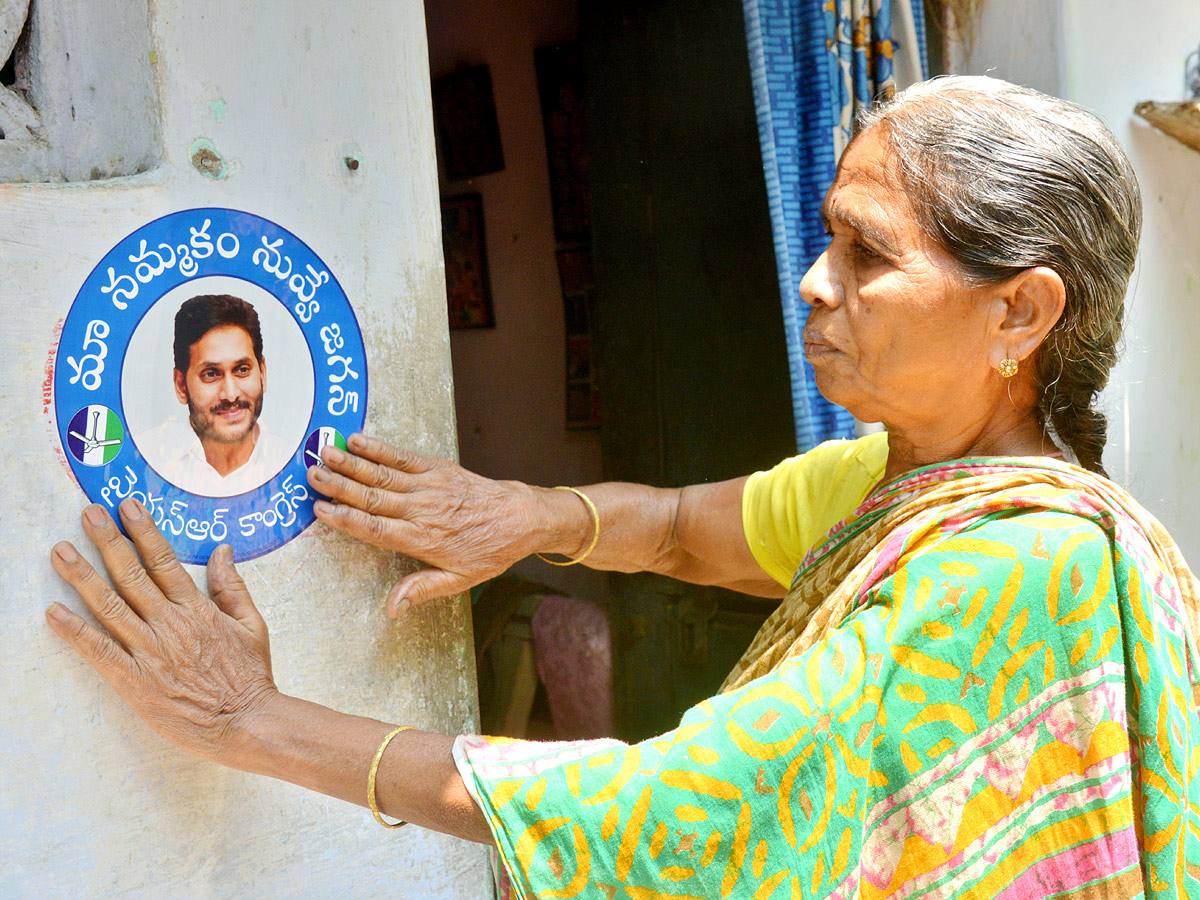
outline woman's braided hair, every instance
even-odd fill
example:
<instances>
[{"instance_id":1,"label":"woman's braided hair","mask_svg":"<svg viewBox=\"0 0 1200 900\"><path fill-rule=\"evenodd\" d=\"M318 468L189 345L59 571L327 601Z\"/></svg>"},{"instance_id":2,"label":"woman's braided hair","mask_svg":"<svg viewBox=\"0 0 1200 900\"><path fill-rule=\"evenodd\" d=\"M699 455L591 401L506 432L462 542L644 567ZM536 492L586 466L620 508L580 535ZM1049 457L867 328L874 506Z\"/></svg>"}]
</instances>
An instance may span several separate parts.
<instances>
[{"instance_id":1,"label":"woman's braided hair","mask_svg":"<svg viewBox=\"0 0 1200 900\"><path fill-rule=\"evenodd\" d=\"M922 83L865 112L858 123L859 133L882 125L902 183L923 229L958 261L972 285L997 284L1032 266L1047 266L1057 272L1067 288L1064 312L1035 355L1039 400L1034 411L1042 428L1050 429L1084 467L1104 474L1101 458L1106 438L1106 418L1092 406L1118 357L1125 293L1134 267L1141 224L1140 191L1130 162L1107 127L1094 114L1068 102L989 77L948 77Z\"/></svg>"}]
</instances>

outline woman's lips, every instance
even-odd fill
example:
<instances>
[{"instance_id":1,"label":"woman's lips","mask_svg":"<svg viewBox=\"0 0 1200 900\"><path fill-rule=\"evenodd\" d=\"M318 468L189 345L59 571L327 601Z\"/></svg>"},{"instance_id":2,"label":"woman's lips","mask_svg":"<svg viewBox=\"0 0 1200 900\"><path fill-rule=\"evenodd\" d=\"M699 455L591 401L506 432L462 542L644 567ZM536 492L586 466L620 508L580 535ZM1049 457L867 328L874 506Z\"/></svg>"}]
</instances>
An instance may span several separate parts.
<instances>
[{"instance_id":1,"label":"woman's lips","mask_svg":"<svg viewBox=\"0 0 1200 900\"><path fill-rule=\"evenodd\" d=\"M803 336L803 341L805 354L809 359L830 354L837 352L835 347L819 335L811 334L806 332Z\"/></svg>"}]
</instances>

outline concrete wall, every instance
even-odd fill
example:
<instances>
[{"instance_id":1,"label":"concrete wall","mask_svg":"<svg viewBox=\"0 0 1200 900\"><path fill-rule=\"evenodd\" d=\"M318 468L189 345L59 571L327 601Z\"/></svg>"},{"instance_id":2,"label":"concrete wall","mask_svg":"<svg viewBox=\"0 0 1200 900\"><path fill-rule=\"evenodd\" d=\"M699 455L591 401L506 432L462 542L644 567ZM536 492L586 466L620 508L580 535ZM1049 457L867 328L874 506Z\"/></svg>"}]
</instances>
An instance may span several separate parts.
<instances>
[{"instance_id":1,"label":"concrete wall","mask_svg":"<svg viewBox=\"0 0 1200 900\"><path fill-rule=\"evenodd\" d=\"M245 209L281 224L312 246L345 288L364 331L372 384L366 426L380 435L424 452L454 455L455 438L423 10L419 0L346 5L327 0L260 2L155 0L149 32L162 164L138 176L78 183L0 186L0 361L0 420L11 443L2 463L9 533L0 550L0 699L5 711L0 724L0 896L18 898L342 898L363 897L480 898L491 894L485 849L411 828L388 833L356 807L191 759L138 723L105 684L50 633L42 618L46 604L56 599L81 608L50 568L48 550L58 537L86 545L78 521L85 498L62 459L49 389L58 329L87 273L121 237L168 211L207 205ZM272 630L275 671L282 689L347 711L454 733L473 728L476 713L468 610L459 600L434 603L394 624L383 614L382 597L406 563L314 526L284 548L240 566ZM190 157L201 138L227 163L221 180L197 170ZM344 164L348 154L361 159L356 172ZM42 0L44 8L73 5Z\"/></svg>"},{"instance_id":2,"label":"concrete wall","mask_svg":"<svg viewBox=\"0 0 1200 900\"><path fill-rule=\"evenodd\" d=\"M1200 155L1133 116L1132 109L1139 100L1182 100L1184 59L1200 43L1200 7L1192 0L1057 0L995 0L987 6L975 50L959 71L992 74L1058 94L1093 109L1105 119L1131 157L1142 188L1145 216L1139 261L1127 300L1127 348L1102 401L1111 423L1105 460L1110 473L1166 524L1193 565L1200 564L1200 353L1195 349L1200 330Z\"/></svg>"},{"instance_id":3,"label":"concrete wall","mask_svg":"<svg viewBox=\"0 0 1200 900\"><path fill-rule=\"evenodd\" d=\"M492 329L455 330L451 335L460 456L463 465L487 476L549 485L590 483L602 479L599 432L565 429L565 337L562 296L556 262L548 167L533 52L541 47L576 39L580 30L575 0L434 0L427 8L430 63L434 77L452 72L460 63L489 65L506 169L465 181L441 181L444 195L475 192L482 194L489 269L496 326ZM519 573L575 595L598 598L604 593L604 577L581 567L554 569L533 559L517 565Z\"/></svg>"}]
</instances>

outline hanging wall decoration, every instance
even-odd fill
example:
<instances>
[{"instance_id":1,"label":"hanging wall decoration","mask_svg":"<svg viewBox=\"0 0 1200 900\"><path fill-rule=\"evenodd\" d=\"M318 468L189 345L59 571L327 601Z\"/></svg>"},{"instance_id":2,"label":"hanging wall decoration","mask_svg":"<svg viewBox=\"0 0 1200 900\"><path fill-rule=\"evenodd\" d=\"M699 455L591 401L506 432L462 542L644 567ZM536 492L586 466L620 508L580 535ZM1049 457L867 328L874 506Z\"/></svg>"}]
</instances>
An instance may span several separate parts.
<instances>
[{"instance_id":1,"label":"hanging wall decoration","mask_svg":"<svg viewBox=\"0 0 1200 900\"><path fill-rule=\"evenodd\" d=\"M435 116L444 174L449 181L461 180L503 170L505 165L488 66L461 67L457 72L436 79L433 86Z\"/></svg>"},{"instance_id":2,"label":"hanging wall decoration","mask_svg":"<svg viewBox=\"0 0 1200 900\"><path fill-rule=\"evenodd\" d=\"M482 199L479 193L441 199L443 245L448 305L449 328L454 329L494 327L494 323L484 235Z\"/></svg>"},{"instance_id":3,"label":"hanging wall decoration","mask_svg":"<svg viewBox=\"0 0 1200 900\"><path fill-rule=\"evenodd\" d=\"M549 168L557 260L563 297L566 340L566 428L571 429L599 428L600 404L594 363L591 312L595 283L592 259L584 121L583 66L578 42L542 47L534 53Z\"/></svg>"}]
</instances>

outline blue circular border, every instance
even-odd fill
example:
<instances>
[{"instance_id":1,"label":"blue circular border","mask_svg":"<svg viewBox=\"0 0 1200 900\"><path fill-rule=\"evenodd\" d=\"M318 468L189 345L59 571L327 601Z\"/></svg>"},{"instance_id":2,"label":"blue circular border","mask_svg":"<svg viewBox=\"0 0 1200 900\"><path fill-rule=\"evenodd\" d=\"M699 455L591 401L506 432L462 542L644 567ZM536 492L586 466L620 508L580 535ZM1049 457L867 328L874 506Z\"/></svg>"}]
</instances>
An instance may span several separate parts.
<instances>
[{"instance_id":1,"label":"blue circular border","mask_svg":"<svg viewBox=\"0 0 1200 900\"><path fill-rule=\"evenodd\" d=\"M111 510L125 497L134 496L146 506L182 562L202 565L219 543L231 543L236 560L254 559L291 541L314 521L314 496L305 478L304 442L315 429L331 426L346 435L363 429L367 398L367 367L364 343L356 316L341 285L311 248L285 228L252 213L224 208L196 208L171 213L142 226L114 246L94 268L79 291L64 322L54 363L54 406L60 441L75 478L89 499ZM228 498L193 494L163 479L143 458L130 435L122 400L121 382L128 342L146 312L164 295L186 282L213 275L238 278L262 288L285 305L305 336L314 370L314 407L299 444L280 472L253 491ZM93 405L108 406L121 420L126 432L120 451L106 466L88 466L77 460L67 447L68 424L81 408Z\"/></svg>"}]
</instances>

